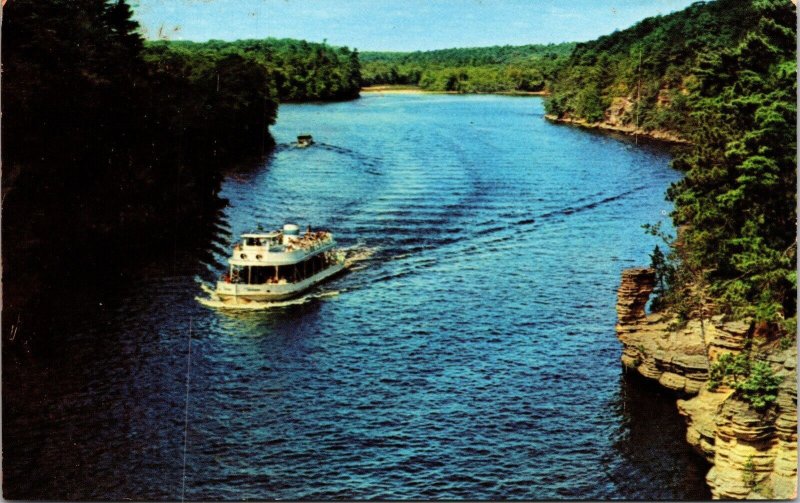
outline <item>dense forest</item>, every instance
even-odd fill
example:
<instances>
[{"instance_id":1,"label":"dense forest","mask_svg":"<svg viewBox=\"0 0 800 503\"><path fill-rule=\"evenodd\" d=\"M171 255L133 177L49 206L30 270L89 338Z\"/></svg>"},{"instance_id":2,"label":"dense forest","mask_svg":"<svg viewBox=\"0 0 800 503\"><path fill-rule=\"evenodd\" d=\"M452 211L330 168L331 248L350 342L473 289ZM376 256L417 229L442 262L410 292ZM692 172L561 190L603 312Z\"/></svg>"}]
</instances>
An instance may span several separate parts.
<instances>
[{"instance_id":1,"label":"dense forest","mask_svg":"<svg viewBox=\"0 0 800 503\"><path fill-rule=\"evenodd\" d=\"M644 130L669 130L680 134L694 126L688 123L688 94L699 77L696 70L701 59L736 45L757 25L759 17L749 0L720 0L706 3L698 2L683 10L667 15L647 18L627 29L584 43L577 44L574 51L559 71L551 90L552 97L548 102L548 112L556 116L596 122L605 121L623 125L635 125Z\"/></svg>"},{"instance_id":2,"label":"dense forest","mask_svg":"<svg viewBox=\"0 0 800 503\"><path fill-rule=\"evenodd\" d=\"M547 107L549 112L563 118L579 118L592 122L617 120L629 124L637 122L643 130L668 129L690 141L690 147L675 159L674 166L686 172L685 179L671 187L668 196L675 204L673 219L679 236L665 236L672 246L666 257L659 249L654 256L659 275L670 285L660 300L686 318L702 310L772 321L788 319L787 326L793 327L796 310L796 8L787 0L719 0L709 3L698 3L671 15L646 19L631 28L578 46L558 74Z\"/></svg>"},{"instance_id":3,"label":"dense forest","mask_svg":"<svg viewBox=\"0 0 800 503\"><path fill-rule=\"evenodd\" d=\"M192 43L184 42L143 42L129 6L122 0L14 0L3 7L2 53L3 65L2 183L3 187L3 252L4 312L9 313L24 303L31 292L46 290L59 282L87 281L93 271L104 270L156 252L163 244L190 243L198 226L225 203L217 197L222 162L267 152L273 143L268 128L274 123L279 101L334 100L357 97L360 79L358 53L344 48L287 40Z\"/></svg>"},{"instance_id":4,"label":"dense forest","mask_svg":"<svg viewBox=\"0 0 800 503\"><path fill-rule=\"evenodd\" d=\"M362 81L364 85L402 84L415 85L427 90L469 93L490 92L540 91L546 88L557 68L572 51L574 43L558 44L447 49L430 51L405 52L365 52L361 53L362 71Z\"/></svg>"},{"instance_id":5,"label":"dense forest","mask_svg":"<svg viewBox=\"0 0 800 503\"><path fill-rule=\"evenodd\" d=\"M762 320L790 319L787 325L791 330L795 327L797 274L796 211L796 118L797 108L796 13L793 5L785 1L754 1L746 17L757 22L733 47L705 53L696 68L697 83L689 96L690 128L686 134L694 147L675 161L675 166L687 172L685 178L669 190L676 207L673 217L676 225L685 230L676 244L678 273L675 300L684 307L693 297L690 285L705 285L718 309L736 316L753 316ZM697 303L704 303L702 289Z\"/></svg>"},{"instance_id":6,"label":"dense forest","mask_svg":"<svg viewBox=\"0 0 800 503\"><path fill-rule=\"evenodd\" d=\"M153 68L174 70L176 63L180 69L189 70L187 76L208 71L220 58L234 55L263 71L267 79L266 86L280 102L319 100L344 100L358 97L361 78L358 52L345 47L335 48L323 44L287 39L267 39L259 40L239 40L232 42L213 40L202 43L186 41L167 41L149 42L145 45L144 58Z\"/></svg>"}]
</instances>

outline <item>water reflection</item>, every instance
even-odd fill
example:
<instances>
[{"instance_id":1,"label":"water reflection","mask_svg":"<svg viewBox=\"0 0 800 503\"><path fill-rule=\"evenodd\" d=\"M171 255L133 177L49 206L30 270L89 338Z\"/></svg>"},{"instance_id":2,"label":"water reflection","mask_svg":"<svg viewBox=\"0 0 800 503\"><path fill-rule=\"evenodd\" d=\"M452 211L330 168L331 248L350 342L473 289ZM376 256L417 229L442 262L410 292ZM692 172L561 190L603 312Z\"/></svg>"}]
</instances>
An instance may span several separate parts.
<instances>
[{"instance_id":1,"label":"water reflection","mask_svg":"<svg viewBox=\"0 0 800 503\"><path fill-rule=\"evenodd\" d=\"M712 498L710 492L704 481L710 465L685 442L675 441L685 435L685 420L679 415L675 402L678 396L631 372L623 372L620 378L620 393L614 407L622 419L613 447L625 462L616 470L611 466L609 476L623 493L634 499L647 500L680 499L700 500ZM679 488L677 495L674 488Z\"/></svg>"}]
</instances>

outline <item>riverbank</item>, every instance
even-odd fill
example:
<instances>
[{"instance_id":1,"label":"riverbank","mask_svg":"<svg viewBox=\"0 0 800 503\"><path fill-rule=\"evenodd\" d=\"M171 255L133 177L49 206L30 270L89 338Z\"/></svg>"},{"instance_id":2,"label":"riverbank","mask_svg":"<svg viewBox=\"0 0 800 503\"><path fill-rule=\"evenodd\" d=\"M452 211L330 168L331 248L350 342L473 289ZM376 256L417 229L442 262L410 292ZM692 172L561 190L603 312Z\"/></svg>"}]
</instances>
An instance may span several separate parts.
<instances>
[{"instance_id":1,"label":"riverbank","mask_svg":"<svg viewBox=\"0 0 800 503\"><path fill-rule=\"evenodd\" d=\"M553 122L568 124L589 129L597 129L621 133L631 136L640 136L656 140L679 144L687 145L691 143L673 132L656 130L645 130L631 126L615 124L603 122L589 122L584 119L577 119L566 117L561 117L551 114L546 114L545 118Z\"/></svg>"},{"instance_id":2,"label":"riverbank","mask_svg":"<svg viewBox=\"0 0 800 503\"><path fill-rule=\"evenodd\" d=\"M649 269L630 269L623 271L617 304L618 322L616 330L624 349L621 358L625 371L634 371L681 396L677 401L678 410L687 420L686 441L713 466L705 477L714 499L786 499L796 497L797 471L796 346L785 347L779 336L745 321L726 321L720 316L702 320L692 320L682 325L668 313L645 314L645 307L655 284L655 273ZM782 378L774 405L763 411L756 411L724 385L712 391L708 389L709 370L721 354L737 354L747 352L768 363L775 375Z\"/></svg>"},{"instance_id":3,"label":"riverbank","mask_svg":"<svg viewBox=\"0 0 800 503\"><path fill-rule=\"evenodd\" d=\"M436 91L423 89L417 86L405 85L380 85L376 86L369 86L361 88L360 93L404 94L451 94L455 95L464 94L480 94L497 95L520 96L546 96L549 94L545 91L506 91L471 93L467 93L456 91Z\"/></svg>"}]
</instances>

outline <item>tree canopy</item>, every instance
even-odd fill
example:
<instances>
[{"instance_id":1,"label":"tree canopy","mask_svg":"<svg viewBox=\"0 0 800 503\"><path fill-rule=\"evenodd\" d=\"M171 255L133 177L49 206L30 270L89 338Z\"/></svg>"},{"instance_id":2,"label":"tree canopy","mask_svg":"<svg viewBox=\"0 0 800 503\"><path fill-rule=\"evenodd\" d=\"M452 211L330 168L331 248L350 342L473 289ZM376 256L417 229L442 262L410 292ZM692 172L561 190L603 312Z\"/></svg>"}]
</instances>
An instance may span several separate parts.
<instances>
[{"instance_id":1,"label":"tree canopy","mask_svg":"<svg viewBox=\"0 0 800 503\"><path fill-rule=\"evenodd\" d=\"M685 314L709 307L739 317L752 316L766 321L792 317L796 315L796 8L787 0L719 0L695 4L680 12L643 20L635 26L578 46L556 76L547 106L549 113L597 122L614 115L625 124L638 123L642 129L673 130L692 144L675 159L674 166L686 172L685 178L671 187L667 195L675 204L673 220L680 233L672 242L669 265L661 254L654 261L672 283L661 300Z\"/></svg>"},{"instance_id":2,"label":"tree canopy","mask_svg":"<svg viewBox=\"0 0 800 503\"><path fill-rule=\"evenodd\" d=\"M251 65L258 66L268 79L267 84L276 99L282 102L318 100L331 100L352 99L358 97L361 79L359 55L357 50L351 50L346 47L335 48L324 44L288 39L267 38L259 40L239 40L231 42L215 40L201 43L186 41L165 41L151 42L146 45L145 59L155 63L165 54L179 54L190 63L195 62L202 67L202 60L214 60L235 54Z\"/></svg>"},{"instance_id":3,"label":"tree canopy","mask_svg":"<svg viewBox=\"0 0 800 503\"><path fill-rule=\"evenodd\" d=\"M573 43L558 44L445 49L432 51L402 52L365 52L360 55L363 67L361 82L365 85L398 84L417 85L427 90L471 93L480 92L543 91L561 62L572 51Z\"/></svg>"},{"instance_id":4,"label":"tree canopy","mask_svg":"<svg viewBox=\"0 0 800 503\"><path fill-rule=\"evenodd\" d=\"M669 196L675 203L674 222L683 229L681 257L682 266L702 276L721 308L738 315L751 315L768 320L794 316L796 312L796 92L796 13L791 3L777 0L753 1L751 15L758 23L733 47L703 54L697 65L698 83L690 99L693 128L686 133L695 146L675 161L675 166L687 172L685 178L670 189Z\"/></svg>"}]
</instances>

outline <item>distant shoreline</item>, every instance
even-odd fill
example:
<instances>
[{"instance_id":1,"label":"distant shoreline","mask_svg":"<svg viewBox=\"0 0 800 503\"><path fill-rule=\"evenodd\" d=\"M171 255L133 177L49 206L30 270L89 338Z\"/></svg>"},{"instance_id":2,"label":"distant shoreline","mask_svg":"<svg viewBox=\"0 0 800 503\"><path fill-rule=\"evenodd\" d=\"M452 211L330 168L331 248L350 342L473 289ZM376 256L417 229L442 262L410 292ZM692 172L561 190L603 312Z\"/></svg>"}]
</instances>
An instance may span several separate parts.
<instances>
[{"instance_id":1,"label":"distant shoreline","mask_svg":"<svg viewBox=\"0 0 800 503\"><path fill-rule=\"evenodd\" d=\"M677 135L675 132L663 130L648 130L638 129L632 126L614 125L602 122L589 122L584 119L577 119L565 117L560 117L550 114L546 114L545 118L550 121L557 123L562 123L589 129L596 129L615 132L631 136L641 136L659 141L676 144L690 144L691 142Z\"/></svg>"},{"instance_id":2,"label":"distant shoreline","mask_svg":"<svg viewBox=\"0 0 800 503\"><path fill-rule=\"evenodd\" d=\"M423 89L417 86L405 85L379 85L375 86L369 86L361 88L360 93L405 94L485 94L498 95L521 96L547 96L549 93L545 91L506 91L471 93L464 93L456 91L433 91Z\"/></svg>"}]
</instances>

